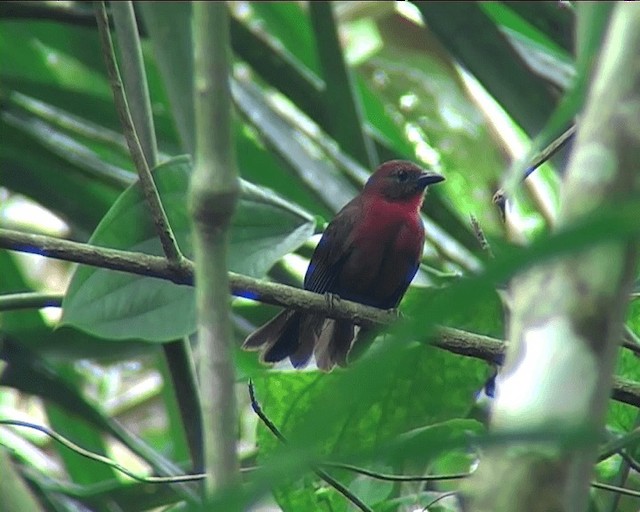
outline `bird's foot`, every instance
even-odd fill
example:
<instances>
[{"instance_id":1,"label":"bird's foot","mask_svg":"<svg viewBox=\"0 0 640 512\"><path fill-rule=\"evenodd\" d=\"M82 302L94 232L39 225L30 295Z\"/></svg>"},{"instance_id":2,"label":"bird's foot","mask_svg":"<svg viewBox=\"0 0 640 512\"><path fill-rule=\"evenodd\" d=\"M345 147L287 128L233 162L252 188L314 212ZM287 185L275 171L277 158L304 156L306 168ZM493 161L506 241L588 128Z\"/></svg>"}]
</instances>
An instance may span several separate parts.
<instances>
[{"instance_id":1,"label":"bird's foot","mask_svg":"<svg viewBox=\"0 0 640 512\"><path fill-rule=\"evenodd\" d=\"M402 312L396 307L397 308L392 308L387 310L390 314L394 315L396 318L400 319L404 318L404 316Z\"/></svg>"},{"instance_id":2,"label":"bird's foot","mask_svg":"<svg viewBox=\"0 0 640 512\"><path fill-rule=\"evenodd\" d=\"M340 301L341 299L339 295L333 293L327 292L328 293L324 293L325 300L327 307L328 311L332 311L335 307Z\"/></svg>"}]
</instances>

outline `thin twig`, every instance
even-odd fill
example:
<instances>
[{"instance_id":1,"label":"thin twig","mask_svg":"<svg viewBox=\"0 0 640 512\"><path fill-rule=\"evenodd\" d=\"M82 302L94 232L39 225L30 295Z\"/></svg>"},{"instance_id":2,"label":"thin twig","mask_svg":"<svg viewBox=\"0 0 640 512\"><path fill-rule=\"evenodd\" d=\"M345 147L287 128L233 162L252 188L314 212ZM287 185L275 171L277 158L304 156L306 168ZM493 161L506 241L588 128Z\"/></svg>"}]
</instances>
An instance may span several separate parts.
<instances>
[{"instance_id":1,"label":"thin twig","mask_svg":"<svg viewBox=\"0 0 640 512\"><path fill-rule=\"evenodd\" d=\"M595 487L600 489L618 493L633 497L640 498L640 491L633 490L612 485L599 482L591 482L591 486Z\"/></svg>"},{"instance_id":2,"label":"thin twig","mask_svg":"<svg viewBox=\"0 0 640 512\"><path fill-rule=\"evenodd\" d=\"M422 511L425 512L432 506L443 499L447 498L448 497L456 495L459 491L449 491L451 492L446 492L434 499L422 508Z\"/></svg>"},{"instance_id":3,"label":"thin twig","mask_svg":"<svg viewBox=\"0 0 640 512\"><path fill-rule=\"evenodd\" d=\"M629 350L638 356L640 356L640 345L632 341L627 340L623 340L622 346L627 349Z\"/></svg>"},{"instance_id":4,"label":"thin twig","mask_svg":"<svg viewBox=\"0 0 640 512\"><path fill-rule=\"evenodd\" d=\"M623 342L623 346L628 349L635 353L636 355L640 355L640 338L635 333L629 326L625 325L624 328Z\"/></svg>"},{"instance_id":5,"label":"thin twig","mask_svg":"<svg viewBox=\"0 0 640 512\"><path fill-rule=\"evenodd\" d=\"M122 73L126 97L134 127L149 168L154 168L158 163L158 152L147 78L143 58L139 34L132 1L111 2L112 17L121 58Z\"/></svg>"},{"instance_id":6,"label":"thin twig","mask_svg":"<svg viewBox=\"0 0 640 512\"><path fill-rule=\"evenodd\" d=\"M352 503L361 510L365 512L372 512L372 510L356 496L343 485L321 469L316 467L312 469L316 475L341 494ZM286 440L279 430L265 414L255 396L255 392L252 380L249 380L248 386L249 390L251 404L252 408L256 414L265 425L280 442L287 444Z\"/></svg>"},{"instance_id":7,"label":"thin twig","mask_svg":"<svg viewBox=\"0 0 640 512\"><path fill-rule=\"evenodd\" d=\"M109 28L105 2L101 1L95 3L96 16L102 49L113 94L116 108L131 155L133 161L138 172L140 182L143 193L149 205L154 224L164 252L170 262L177 264L181 262L184 258L179 248L165 212L132 120L119 71L116 62L112 39Z\"/></svg>"},{"instance_id":8,"label":"thin twig","mask_svg":"<svg viewBox=\"0 0 640 512\"><path fill-rule=\"evenodd\" d=\"M461 473L438 475L398 475L376 472L371 470L348 464L328 462L321 465L338 469L342 469L364 475L379 480L401 482L425 482L442 481L463 479L471 475L471 473Z\"/></svg>"},{"instance_id":9,"label":"thin twig","mask_svg":"<svg viewBox=\"0 0 640 512\"><path fill-rule=\"evenodd\" d=\"M63 294L55 293L26 292L22 293L16 293L0 295L0 311L6 311L22 309L37 309L47 307L60 307L64 296Z\"/></svg>"},{"instance_id":10,"label":"thin twig","mask_svg":"<svg viewBox=\"0 0 640 512\"><path fill-rule=\"evenodd\" d=\"M621 450L619 453L620 455L630 467L636 471L636 472L640 472L640 463L636 460L625 450Z\"/></svg>"},{"instance_id":11,"label":"thin twig","mask_svg":"<svg viewBox=\"0 0 640 512\"><path fill-rule=\"evenodd\" d=\"M544 163L548 160L568 142L575 133L578 125L573 124L539 153L534 156L530 165L525 171L524 178L526 178Z\"/></svg>"},{"instance_id":12,"label":"thin twig","mask_svg":"<svg viewBox=\"0 0 640 512\"><path fill-rule=\"evenodd\" d=\"M567 143L576 132L577 125L572 125L546 147L538 153L534 155L530 164L526 169L521 181L523 181L529 176ZM496 205L501 215L503 221L505 221L507 195L504 188L502 187L497 190L493 196L492 202Z\"/></svg>"},{"instance_id":13,"label":"thin twig","mask_svg":"<svg viewBox=\"0 0 640 512\"><path fill-rule=\"evenodd\" d=\"M640 427L637 427L623 436L612 440L602 447L598 459L599 462L604 460L618 453L629 446L640 441Z\"/></svg>"},{"instance_id":14,"label":"thin twig","mask_svg":"<svg viewBox=\"0 0 640 512\"><path fill-rule=\"evenodd\" d=\"M494 255L483 231L475 215L470 215L470 219L472 226L474 234L479 243L482 250L485 251L490 258L494 258Z\"/></svg>"},{"instance_id":15,"label":"thin twig","mask_svg":"<svg viewBox=\"0 0 640 512\"><path fill-rule=\"evenodd\" d=\"M287 442L285 438L279 430L271 420L266 415L263 410L255 395L255 390L252 379L249 379L248 383L248 387L250 398L250 402L253 410L260 419L276 438L284 444Z\"/></svg>"},{"instance_id":16,"label":"thin twig","mask_svg":"<svg viewBox=\"0 0 640 512\"><path fill-rule=\"evenodd\" d=\"M628 450L633 449L637 445L640 434L640 412L637 412L634 422L634 428L628 433L608 443L601 449L598 460L601 461L614 455L619 454L623 460L619 466L617 473L610 481L610 485L623 486L628 479L631 467L636 470L640 469L636 461L629 455ZM602 510L617 511L621 495L617 494L608 497L607 501L603 505Z\"/></svg>"},{"instance_id":17,"label":"thin twig","mask_svg":"<svg viewBox=\"0 0 640 512\"><path fill-rule=\"evenodd\" d=\"M145 483L157 484L178 483L194 481L199 481L206 477L204 474L183 475L162 477L154 476L142 476L135 473L109 458L90 451L81 447L55 431L44 426L20 420L0 419L0 424L12 426L29 428L40 432L48 436L78 454L82 456L100 463L107 465L137 481Z\"/></svg>"}]
</instances>

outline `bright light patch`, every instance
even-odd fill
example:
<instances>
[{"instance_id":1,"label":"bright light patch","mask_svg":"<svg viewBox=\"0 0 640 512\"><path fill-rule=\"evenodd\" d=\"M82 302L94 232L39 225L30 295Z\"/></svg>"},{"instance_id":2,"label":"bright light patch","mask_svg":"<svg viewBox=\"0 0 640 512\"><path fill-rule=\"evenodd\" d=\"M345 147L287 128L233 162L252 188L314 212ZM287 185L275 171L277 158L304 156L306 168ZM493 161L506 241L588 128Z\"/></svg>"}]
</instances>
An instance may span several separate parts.
<instances>
[{"instance_id":1,"label":"bright light patch","mask_svg":"<svg viewBox=\"0 0 640 512\"><path fill-rule=\"evenodd\" d=\"M522 358L510 372L501 374L496 378L496 398L494 404L494 425L498 427L515 427L529 428L552 423L560 423L564 425L572 423L583 424L584 419L589 416L590 397L595 386L598 372L596 362L593 356L567 319L559 316L550 319L544 324L525 333L520 351Z\"/></svg>"}]
</instances>

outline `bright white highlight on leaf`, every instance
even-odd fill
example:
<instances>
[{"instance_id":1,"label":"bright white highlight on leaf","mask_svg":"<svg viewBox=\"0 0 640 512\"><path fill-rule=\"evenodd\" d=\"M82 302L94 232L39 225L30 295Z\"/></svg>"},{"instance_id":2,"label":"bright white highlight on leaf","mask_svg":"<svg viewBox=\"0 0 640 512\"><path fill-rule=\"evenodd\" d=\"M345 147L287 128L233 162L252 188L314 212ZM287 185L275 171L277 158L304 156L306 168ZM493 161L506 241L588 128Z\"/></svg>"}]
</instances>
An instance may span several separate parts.
<instances>
[{"instance_id":1,"label":"bright white highlight on leaf","mask_svg":"<svg viewBox=\"0 0 640 512\"><path fill-rule=\"evenodd\" d=\"M524 334L523 346L520 347L521 359L508 374L501 374L496 380L496 399L494 405L494 424L498 427L510 427L529 428L552 422L566 424L581 423L583 419L589 415L589 399L596 384L597 366L593 356L567 319L555 316L543 325Z\"/></svg>"}]
</instances>

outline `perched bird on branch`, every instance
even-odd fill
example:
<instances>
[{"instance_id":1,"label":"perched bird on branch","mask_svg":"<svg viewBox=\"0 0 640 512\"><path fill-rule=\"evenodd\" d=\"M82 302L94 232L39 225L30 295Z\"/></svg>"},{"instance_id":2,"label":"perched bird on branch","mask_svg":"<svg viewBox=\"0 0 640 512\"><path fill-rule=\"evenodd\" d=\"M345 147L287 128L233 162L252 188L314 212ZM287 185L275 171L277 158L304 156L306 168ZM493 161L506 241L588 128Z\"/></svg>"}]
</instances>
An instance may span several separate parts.
<instances>
[{"instance_id":1,"label":"perched bird on branch","mask_svg":"<svg viewBox=\"0 0 640 512\"><path fill-rule=\"evenodd\" d=\"M393 160L382 164L370 177L361 193L348 203L328 225L310 261L304 281L304 289L323 294L334 294L344 299L383 309L396 308L418 269L424 242L424 227L419 213L427 186L443 181L444 177L434 172L425 171L409 161ZM245 350L262 350L261 361L270 363L289 358L295 368L306 366L313 354L320 369L328 372L336 365L345 366L355 333L355 326L351 321L326 318L315 313L286 309L249 336L242 345Z\"/></svg>"}]
</instances>

